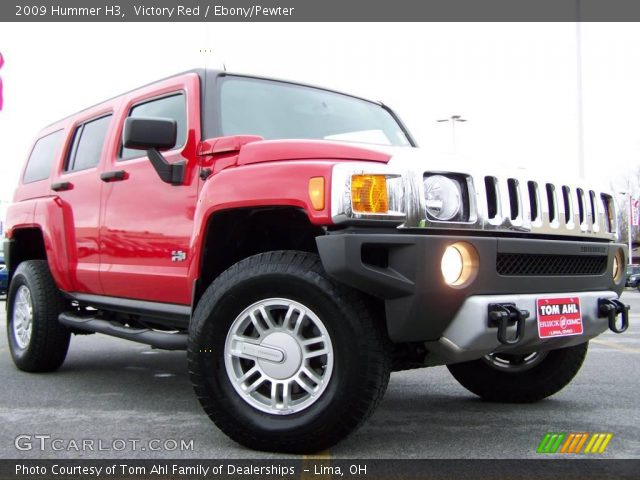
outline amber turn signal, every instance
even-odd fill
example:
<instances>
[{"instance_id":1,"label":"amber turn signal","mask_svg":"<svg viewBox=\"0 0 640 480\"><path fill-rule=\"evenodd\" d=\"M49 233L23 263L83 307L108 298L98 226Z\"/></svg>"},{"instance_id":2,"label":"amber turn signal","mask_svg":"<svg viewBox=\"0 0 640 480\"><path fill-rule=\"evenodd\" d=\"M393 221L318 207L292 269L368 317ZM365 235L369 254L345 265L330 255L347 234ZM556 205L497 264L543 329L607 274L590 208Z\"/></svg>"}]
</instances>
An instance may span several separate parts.
<instances>
[{"instance_id":1,"label":"amber turn signal","mask_svg":"<svg viewBox=\"0 0 640 480\"><path fill-rule=\"evenodd\" d=\"M352 208L355 213L387 213L389 206L387 188L387 180L385 175L353 175L351 181L351 188Z\"/></svg>"},{"instance_id":2,"label":"amber turn signal","mask_svg":"<svg viewBox=\"0 0 640 480\"><path fill-rule=\"evenodd\" d=\"M314 209L318 211L323 210L325 206L325 184L324 177L314 177L309 180L309 188L308 190L311 203Z\"/></svg>"}]
</instances>

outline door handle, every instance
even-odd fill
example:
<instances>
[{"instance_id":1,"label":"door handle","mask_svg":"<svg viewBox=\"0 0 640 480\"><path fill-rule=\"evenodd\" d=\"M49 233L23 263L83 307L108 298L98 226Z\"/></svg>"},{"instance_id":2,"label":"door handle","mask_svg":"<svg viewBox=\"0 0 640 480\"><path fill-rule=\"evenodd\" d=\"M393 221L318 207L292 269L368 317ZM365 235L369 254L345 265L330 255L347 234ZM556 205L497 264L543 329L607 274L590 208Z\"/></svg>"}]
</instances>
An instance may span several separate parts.
<instances>
[{"instance_id":1,"label":"door handle","mask_svg":"<svg viewBox=\"0 0 640 480\"><path fill-rule=\"evenodd\" d=\"M115 171L105 172L100 175L100 179L105 182L110 182L121 181L126 179L126 171L122 170L117 170L119 171Z\"/></svg>"},{"instance_id":2,"label":"door handle","mask_svg":"<svg viewBox=\"0 0 640 480\"><path fill-rule=\"evenodd\" d=\"M67 181L68 182L59 182L51 184L51 190L58 192L61 191L65 191L70 190L74 187L72 183Z\"/></svg>"}]
</instances>

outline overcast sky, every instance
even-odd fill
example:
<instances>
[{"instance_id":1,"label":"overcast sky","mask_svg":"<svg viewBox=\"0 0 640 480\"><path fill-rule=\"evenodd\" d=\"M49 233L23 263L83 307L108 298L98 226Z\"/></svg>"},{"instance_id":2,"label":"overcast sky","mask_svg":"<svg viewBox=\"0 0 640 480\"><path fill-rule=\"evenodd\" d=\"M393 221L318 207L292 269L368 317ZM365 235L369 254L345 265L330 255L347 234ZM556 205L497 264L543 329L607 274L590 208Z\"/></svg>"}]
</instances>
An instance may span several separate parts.
<instances>
[{"instance_id":1,"label":"overcast sky","mask_svg":"<svg viewBox=\"0 0 640 480\"><path fill-rule=\"evenodd\" d=\"M64 24L60 23L0 24L0 49L6 60L0 74L4 81L5 108L0 114L0 199L10 199L24 158L40 128L62 117L124 91L174 73L204 65L219 67L223 61L229 71L259 74L313 83L384 101L399 113L424 149L426 159L452 155L451 125L435 121L458 113L468 120L456 129L457 156L490 169L507 165L576 176L578 167L578 119L576 23L326 24L235 23L231 24ZM640 29L639 24L581 24L586 175L605 182L640 167ZM199 53L199 49L212 49L211 55Z\"/></svg>"}]
</instances>

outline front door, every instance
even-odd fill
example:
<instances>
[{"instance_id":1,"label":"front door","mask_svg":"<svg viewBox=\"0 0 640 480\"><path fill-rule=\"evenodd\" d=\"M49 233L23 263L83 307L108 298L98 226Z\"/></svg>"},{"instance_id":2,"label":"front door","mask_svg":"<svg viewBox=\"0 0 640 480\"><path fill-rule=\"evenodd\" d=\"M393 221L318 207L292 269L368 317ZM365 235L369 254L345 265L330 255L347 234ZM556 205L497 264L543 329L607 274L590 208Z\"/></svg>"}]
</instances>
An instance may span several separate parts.
<instances>
[{"instance_id":1,"label":"front door","mask_svg":"<svg viewBox=\"0 0 640 480\"><path fill-rule=\"evenodd\" d=\"M191 286L187 280L188 268L192 260L190 249L199 180L196 162L196 148L200 139L199 94L199 80L197 74L186 74L132 93L123 102L115 152L106 162L102 195L102 226L100 236L100 249L101 257L100 276L105 295L157 302L187 305L191 303ZM173 118L178 124L176 147L162 155L171 163L182 160L187 162L185 181L182 185L174 186L163 182L157 174L144 151L123 148L121 142L122 125L126 116Z\"/></svg>"}]
</instances>

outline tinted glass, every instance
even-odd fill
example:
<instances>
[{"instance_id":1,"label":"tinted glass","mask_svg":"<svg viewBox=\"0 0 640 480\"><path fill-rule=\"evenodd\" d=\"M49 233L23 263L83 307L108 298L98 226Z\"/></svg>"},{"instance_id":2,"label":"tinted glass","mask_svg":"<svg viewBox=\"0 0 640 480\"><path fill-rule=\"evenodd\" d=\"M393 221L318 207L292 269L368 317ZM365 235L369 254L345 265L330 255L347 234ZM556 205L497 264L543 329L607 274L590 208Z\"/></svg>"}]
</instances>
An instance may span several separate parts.
<instances>
[{"instance_id":1,"label":"tinted glass","mask_svg":"<svg viewBox=\"0 0 640 480\"><path fill-rule=\"evenodd\" d=\"M49 177L52 165L60 148L63 137L63 131L61 130L41 138L37 141L30 155L23 179L23 183L28 183L46 179Z\"/></svg>"},{"instance_id":2,"label":"tinted glass","mask_svg":"<svg viewBox=\"0 0 640 480\"><path fill-rule=\"evenodd\" d=\"M223 83L221 93L221 122L223 135L239 135L243 134L258 135L266 139L315 139L338 140L402 146L410 145L401 127L389 112L378 104L345 95L314 88L278 82L253 79L227 77Z\"/></svg>"},{"instance_id":3,"label":"tinted glass","mask_svg":"<svg viewBox=\"0 0 640 480\"><path fill-rule=\"evenodd\" d=\"M67 162L66 171L72 171L83 170L97 166L100 160L101 154L103 149L105 138L112 116L108 115L86 123L78 127L74 135L74 139Z\"/></svg>"},{"instance_id":4,"label":"tinted glass","mask_svg":"<svg viewBox=\"0 0 640 480\"><path fill-rule=\"evenodd\" d=\"M186 139L187 122L186 119L186 106L184 94L179 94L170 96L140 104L133 107L129 115L131 117L154 117L174 119L177 123L177 136L176 149L184 146ZM122 147L120 159L127 159L144 155L146 154L142 150L129 149Z\"/></svg>"}]
</instances>

